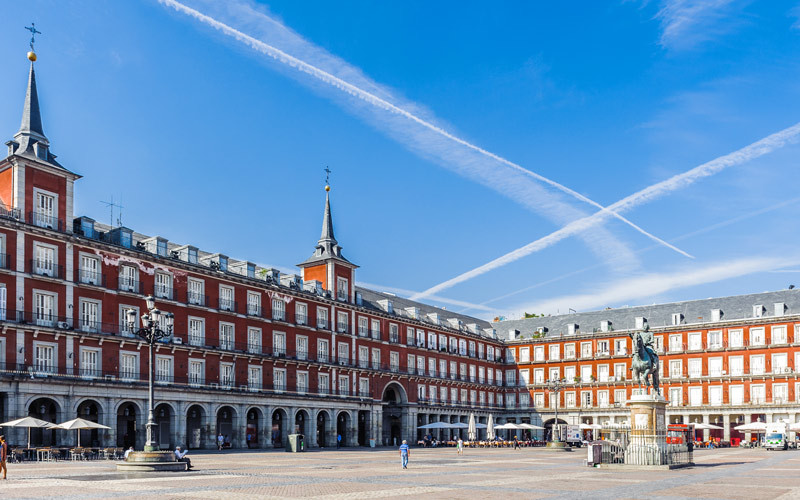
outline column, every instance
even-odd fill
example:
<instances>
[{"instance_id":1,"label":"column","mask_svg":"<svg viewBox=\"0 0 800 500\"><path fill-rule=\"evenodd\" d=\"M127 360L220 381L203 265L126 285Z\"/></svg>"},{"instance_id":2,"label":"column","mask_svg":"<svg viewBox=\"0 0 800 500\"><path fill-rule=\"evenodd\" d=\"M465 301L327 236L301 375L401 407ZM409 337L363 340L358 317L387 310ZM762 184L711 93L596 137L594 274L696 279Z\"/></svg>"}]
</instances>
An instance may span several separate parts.
<instances>
[{"instance_id":1,"label":"column","mask_svg":"<svg viewBox=\"0 0 800 500\"><path fill-rule=\"evenodd\" d=\"M709 440L710 436L710 430L704 428L703 433L703 441L706 442ZM704 412L702 416L703 422L705 424L709 424L710 422L709 414Z\"/></svg>"},{"instance_id":2,"label":"column","mask_svg":"<svg viewBox=\"0 0 800 500\"><path fill-rule=\"evenodd\" d=\"M726 413L723 416L723 424L724 430L723 441L730 442L731 437L730 433L731 429L730 422L730 414Z\"/></svg>"},{"instance_id":3,"label":"column","mask_svg":"<svg viewBox=\"0 0 800 500\"><path fill-rule=\"evenodd\" d=\"M317 413L311 409L309 409L310 416L309 417L310 422L308 422L308 433L305 437L305 444L306 448L317 448Z\"/></svg>"},{"instance_id":4,"label":"column","mask_svg":"<svg viewBox=\"0 0 800 500\"><path fill-rule=\"evenodd\" d=\"M354 411L350 411L350 427L348 430L348 446L358 446L358 410Z\"/></svg>"},{"instance_id":5,"label":"column","mask_svg":"<svg viewBox=\"0 0 800 500\"><path fill-rule=\"evenodd\" d=\"M753 421L752 420L752 414L748 413L744 414L744 424L748 424ZM751 443L752 433L748 432L745 433L745 438L744 438L747 443Z\"/></svg>"},{"instance_id":6,"label":"column","mask_svg":"<svg viewBox=\"0 0 800 500\"><path fill-rule=\"evenodd\" d=\"M409 408L403 422L401 433L401 441L404 439L408 441L409 444L416 443L416 432L417 410Z\"/></svg>"},{"instance_id":7,"label":"column","mask_svg":"<svg viewBox=\"0 0 800 500\"><path fill-rule=\"evenodd\" d=\"M186 403L182 401L176 401L176 412L175 417L176 421L174 439L173 439L177 446L181 446L184 450L188 450L188 445L186 421L187 421L186 414Z\"/></svg>"},{"instance_id":8,"label":"column","mask_svg":"<svg viewBox=\"0 0 800 500\"><path fill-rule=\"evenodd\" d=\"M232 447L246 448L246 432L248 420L247 419L247 406L244 404L240 404L235 407L237 414L236 419L233 423L233 430Z\"/></svg>"}]
</instances>

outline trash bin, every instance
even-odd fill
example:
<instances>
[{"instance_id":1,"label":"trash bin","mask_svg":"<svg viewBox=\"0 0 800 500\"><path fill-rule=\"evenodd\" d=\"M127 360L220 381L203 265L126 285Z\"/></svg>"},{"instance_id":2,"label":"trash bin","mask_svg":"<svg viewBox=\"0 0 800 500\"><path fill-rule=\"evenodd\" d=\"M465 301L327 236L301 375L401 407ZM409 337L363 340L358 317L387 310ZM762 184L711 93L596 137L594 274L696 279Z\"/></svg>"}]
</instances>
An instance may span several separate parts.
<instances>
[{"instance_id":1,"label":"trash bin","mask_svg":"<svg viewBox=\"0 0 800 500\"><path fill-rule=\"evenodd\" d=\"M286 452L300 452L304 451L304 435L300 434L290 434L287 441L286 448Z\"/></svg>"},{"instance_id":2,"label":"trash bin","mask_svg":"<svg viewBox=\"0 0 800 500\"><path fill-rule=\"evenodd\" d=\"M587 446L588 450L587 465L592 466L602 463L602 445L598 443L591 443Z\"/></svg>"}]
</instances>

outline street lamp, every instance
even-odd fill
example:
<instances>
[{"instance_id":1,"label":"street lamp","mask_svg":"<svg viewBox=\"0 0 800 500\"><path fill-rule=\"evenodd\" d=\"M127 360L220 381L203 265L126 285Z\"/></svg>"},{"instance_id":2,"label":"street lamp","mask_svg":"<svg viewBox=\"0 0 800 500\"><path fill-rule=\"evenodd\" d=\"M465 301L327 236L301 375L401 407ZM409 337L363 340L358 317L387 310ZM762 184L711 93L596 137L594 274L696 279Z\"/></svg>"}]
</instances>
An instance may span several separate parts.
<instances>
[{"instance_id":1,"label":"street lamp","mask_svg":"<svg viewBox=\"0 0 800 500\"><path fill-rule=\"evenodd\" d=\"M141 323L142 327L137 329L136 311L132 309L127 310L127 320L129 329L149 343L149 387L148 420L146 424L146 440L144 451L149 452L156 451L155 437L157 425L154 420L154 386L153 347L156 342L173 334L174 315L170 313L163 313L155 307L155 299L150 294L145 299L148 312L141 316ZM161 329L162 317L165 329Z\"/></svg>"},{"instance_id":2,"label":"street lamp","mask_svg":"<svg viewBox=\"0 0 800 500\"><path fill-rule=\"evenodd\" d=\"M561 447L565 446L561 442L559 432L557 431L558 427L558 414L559 392L563 390L566 387L567 383L566 379L551 379L547 381L547 388L551 393L555 393L555 403L554 407L555 411L555 421L551 430L551 439L547 446L550 447Z\"/></svg>"}]
</instances>

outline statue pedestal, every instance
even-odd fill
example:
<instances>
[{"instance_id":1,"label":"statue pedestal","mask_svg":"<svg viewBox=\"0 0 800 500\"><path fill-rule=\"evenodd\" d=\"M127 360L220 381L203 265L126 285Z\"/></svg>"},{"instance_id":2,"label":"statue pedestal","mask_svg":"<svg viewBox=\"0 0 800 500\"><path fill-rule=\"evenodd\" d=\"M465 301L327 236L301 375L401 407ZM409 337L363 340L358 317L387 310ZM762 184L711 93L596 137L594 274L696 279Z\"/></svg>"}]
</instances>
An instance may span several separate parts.
<instances>
[{"instance_id":1,"label":"statue pedestal","mask_svg":"<svg viewBox=\"0 0 800 500\"><path fill-rule=\"evenodd\" d=\"M661 432L666 432L666 421L665 417L667 402L662 396L655 394L643 394L633 394L627 403L631 413L630 424L632 434L637 431L647 430Z\"/></svg>"},{"instance_id":2,"label":"statue pedestal","mask_svg":"<svg viewBox=\"0 0 800 500\"><path fill-rule=\"evenodd\" d=\"M663 397L657 394L648 394L640 392L631 396L627 403L630 409L630 427L629 442L625 451L624 462L626 466L642 466L659 467L668 466L670 462L666 439L666 421L665 417L667 402Z\"/></svg>"},{"instance_id":3,"label":"statue pedestal","mask_svg":"<svg viewBox=\"0 0 800 500\"><path fill-rule=\"evenodd\" d=\"M122 472L145 472L168 471L187 471L187 463L177 461L174 453L170 451L165 452L161 451L151 452L143 451L141 452L132 452L124 462L117 463L117 471Z\"/></svg>"}]
</instances>

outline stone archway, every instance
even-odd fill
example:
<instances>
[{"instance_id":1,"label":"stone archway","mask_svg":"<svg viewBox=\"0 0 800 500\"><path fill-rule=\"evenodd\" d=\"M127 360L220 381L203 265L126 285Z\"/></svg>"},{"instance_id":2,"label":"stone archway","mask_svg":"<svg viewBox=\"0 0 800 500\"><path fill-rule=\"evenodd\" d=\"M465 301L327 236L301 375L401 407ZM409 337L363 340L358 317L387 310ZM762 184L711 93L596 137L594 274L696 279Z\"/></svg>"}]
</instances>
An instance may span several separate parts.
<instances>
[{"instance_id":1,"label":"stone archway","mask_svg":"<svg viewBox=\"0 0 800 500\"><path fill-rule=\"evenodd\" d=\"M254 407L248 410L246 416L246 423L245 440L248 449L253 448L259 448L260 446L259 428L263 415L260 409Z\"/></svg>"},{"instance_id":2,"label":"stone archway","mask_svg":"<svg viewBox=\"0 0 800 500\"><path fill-rule=\"evenodd\" d=\"M329 413L325 410L320 410L317 415L317 432L316 441L318 446L322 448L328 445L327 439L330 422L331 418Z\"/></svg>"},{"instance_id":3,"label":"stone archway","mask_svg":"<svg viewBox=\"0 0 800 500\"><path fill-rule=\"evenodd\" d=\"M76 417L97 423L101 423L102 411L101 404L94 400L88 399L81 402L78 406L76 412ZM97 429L87 429L78 431L80 434L80 445L86 447L100 447L102 444L102 434L104 431Z\"/></svg>"},{"instance_id":4,"label":"stone archway","mask_svg":"<svg viewBox=\"0 0 800 500\"><path fill-rule=\"evenodd\" d=\"M545 428L544 432L545 434L545 441L550 441L552 437L553 426L556 422L554 418L544 421L543 425ZM560 425L567 425L567 422L561 418L559 418L557 423Z\"/></svg>"},{"instance_id":5,"label":"stone archway","mask_svg":"<svg viewBox=\"0 0 800 500\"><path fill-rule=\"evenodd\" d=\"M186 445L188 449L200 449L209 446L204 431L205 409L200 405L194 404L187 409L186 416Z\"/></svg>"},{"instance_id":6,"label":"stone archway","mask_svg":"<svg viewBox=\"0 0 800 500\"><path fill-rule=\"evenodd\" d=\"M163 450L167 450L174 449L174 444L172 438L174 411L170 404L164 403L159 403L154 409L154 420L158 427L156 429L156 443L159 448Z\"/></svg>"},{"instance_id":7,"label":"stone archway","mask_svg":"<svg viewBox=\"0 0 800 500\"><path fill-rule=\"evenodd\" d=\"M391 382L384 387L382 398L382 445L399 446L403 439L409 439L403 429L403 424L407 419L408 410L407 405L407 395L405 389L399 384L395 382Z\"/></svg>"},{"instance_id":8,"label":"stone archway","mask_svg":"<svg viewBox=\"0 0 800 500\"><path fill-rule=\"evenodd\" d=\"M309 420L308 411L300 409L296 411L294 421L293 434L299 434L306 435L308 430L308 424Z\"/></svg>"},{"instance_id":9,"label":"stone archway","mask_svg":"<svg viewBox=\"0 0 800 500\"><path fill-rule=\"evenodd\" d=\"M59 423L60 408L57 402L51 398L43 397L31 402L28 408L28 415L48 422ZM32 447L41 446L53 446L57 445L57 434L55 429L30 428L30 442Z\"/></svg>"},{"instance_id":10,"label":"stone archway","mask_svg":"<svg viewBox=\"0 0 800 500\"><path fill-rule=\"evenodd\" d=\"M337 414L336 423L336 429L338 446L349 446L348 432L351 426L350 423L351 418L349 412L342 410Z\"/></svg>"},{"instance_id":11,"label":"stone archway","mask_svg":"<svg viewBox=\"0 0 800 500\"><path fill-rule=\"evenodd\" d=\"M271 440L273 448L281 448L284 444L284 440L287 434L287 427L290 425L287 411L281 408L277 408L272 412L271 425L272 429L271 434Z\"/></svg>"},{"instance_id":12,"label":"stone archway","mask_svg":"<svg viewBox=\"0 0 800 500\"><path fill-rule=\"evenodd\" d=\"M216 431L217 441L219 435L223 435L223 448L230 448L234 446L235 435L234 434L235 429L234 428L235 410L229 406L222 406L217 410L216 421Z\"/></svg>"},{"instance_id":13,"label":"stone archway","mask_svg":"<svg viewBox=\"0 0 800 500\"><path fill-rule=\"evenodd\" d=\"M120 404L117 410L117 415L116 440L117 446L126 449L137 446L137 433L138 431L136 423L139 412L138 406L132 402L125 402Z\"/></svg>"}]
</instances>

